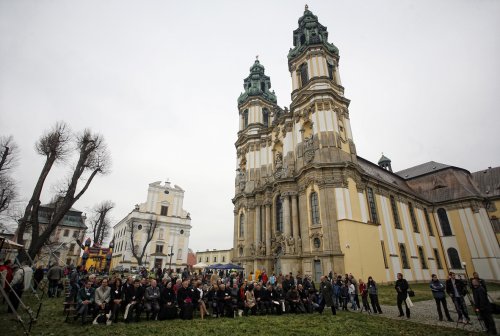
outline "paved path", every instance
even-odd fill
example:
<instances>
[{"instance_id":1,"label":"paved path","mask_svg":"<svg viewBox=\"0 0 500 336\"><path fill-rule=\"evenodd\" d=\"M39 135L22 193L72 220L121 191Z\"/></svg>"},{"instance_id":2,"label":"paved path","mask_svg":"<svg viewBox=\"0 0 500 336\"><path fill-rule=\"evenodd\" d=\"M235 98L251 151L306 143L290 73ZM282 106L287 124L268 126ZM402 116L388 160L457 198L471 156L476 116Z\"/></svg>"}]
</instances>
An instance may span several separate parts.
<instances>
[{"instance_id":1,"label":"paved path","mask_svg":"<svg viewBox=\"0 0 500 336\"><path fill-rule=\"evenodd\" d=\"M436 305L434 300L415 302L413 307L411 309L411 317L409 320L414 322L432 325L457 328L473 331L482 331L480 324L471 306L468 305L469 316L471 320L471 324L467 325L461 324L457 324L458 316L455 308L450 298L447 296L447 303L452 319L456 322L447 322L444 315L444 321L439 321ZM406 317L402 318L398 317L399 313L397 306L382 305L383 314L381 316L393 319L406 319ZM500 301L500 291L495 291L488 294L496 301ZM495 321L498 332L500 328L500 319L495 317ZM468 304L468 299L465 300ZM403 304L403 310L405 309Z\"/></svg>"}]
</instances>

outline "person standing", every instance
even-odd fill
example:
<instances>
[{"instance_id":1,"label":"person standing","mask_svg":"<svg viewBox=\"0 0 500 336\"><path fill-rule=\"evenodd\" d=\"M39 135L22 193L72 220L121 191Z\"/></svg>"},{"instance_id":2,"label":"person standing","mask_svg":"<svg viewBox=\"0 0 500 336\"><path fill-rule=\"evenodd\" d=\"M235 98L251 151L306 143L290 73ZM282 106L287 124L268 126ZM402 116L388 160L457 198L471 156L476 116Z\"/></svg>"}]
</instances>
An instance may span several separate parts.
<instances>
[{"instance_id":1,"label":"person standing","mask_svg":"<svg viewBox=\"0 0 500 336\"><path fill-rule=\"evenodd\" d=\"M63 270L57 263L51 266L47 273L47 278L49 281L48 297L52 298L56 296L59 296L59 292L58 289L59 283L63 277Z\"/></svg>"},{"instance_id":2,"label":"person standing","mask_svg":"<svg viewBox=\"0 0 500 336\"><path fill-rule=\"evenodd\" d=\"M492 316L492 305L489 301L487 293L478 278L473 278L472 280L473 294L474 304L476 312L478 312L485 325L488 334L493 335L497 335L496 327L495 322Z\"/></svg>"},{"instance_id":3,"label":"person standing","mask_svg":"<svg viewBox=\"0 0 500 336\"><path fill-rule=\"evenodd\" d=\"M436 303L437 308L440 321L443 321L443 316L441 306L442 304L447 319L449 322L453 322L450 316L447 305L445 291L445 287L443 283L439 280L436 274L432 274L432 279L430 283L430 287L434 298Z\"/></svg>"},{"instance_id":4,"label":"person standing","mask_svg":"<svg viewBox=\"0 0 500 336\"><path fill-rule=\"evenodd\" d=\"M410 310L406 302L406 298L408 297L408 290L409 286L407 281L403 278L403 274L401 273L397 273L397 280L395 284L395 288L397 292L397 304L399 312L398 318L399 317L403 317L404 315L402 307L402 303L404 302L406 310L406 317L410 319Z\"/></svg>"},{"instance_id":5,"label":"person standing","mask_svg":"<svg viewBox=\"0 0 500 336\"><path fill-rule=\"evenodd\" d=\"M464 296L467 292L466 285L462 280L456 278L455 272L449 272L449 278L446 282L446 291L453 301L455 305L458 315L458 322L461 323L466 323L466 324L470 323L470 319L468 313L465 301Z\"/></svg>"},{"instance_id":6,"label":"person standing","mask_svg":"<svg viewBox=\"0 0 500 336\"><path fill-rule=\"evenodd\" d=\"M382 311L379 303L378 296L378 290L376 282L375 282L371 276L369 276L367 284L368 296L369 294L370 301L373 308L374 313L377 313L382 314Z\"/></svg>"},{"instance_id":7,"label":"person standing","mask_svg":"<svg viewBox=\"0 0 500 336\"><path fill-rule=\"evenodd\" d=\"M336 311L334 302L333 301L333 291L332 286L330 282L326 276L321 276L320 281L321 281L320 286L320 294L322 295L322 299L320 304L319 311L321 313L323 312L325 305L331 307L332 314L336 316Z\"/></svg>"},{"instance_id":8,"label":"person standing","mask_svg":"<svg viewBox=\"0 0 500 336\"><path fill-rule=\"evenodd\" d=\"M36 269L34 273L34 282L33 287L34 285L34 290L36 290L43 279L44 277L44 273L43 269L41 265L39 265ZM76 292L75 295L73 296L76 296Z\"/></svg>"},{"instance_id":9,"label":"person standing","mask_svg":"<svg viewBox=\"0 0 500 336\"><path fill-rule=\"evenodd\" d=\"M13 271L13 278L10 283L11 289L9 292L9 299L12 304L13 308L17 311L23 292L24 288L24 270L17 265L15 263L12 267ZM10 305L7 312L12 313Z\"/></svg>"}]
</instances>

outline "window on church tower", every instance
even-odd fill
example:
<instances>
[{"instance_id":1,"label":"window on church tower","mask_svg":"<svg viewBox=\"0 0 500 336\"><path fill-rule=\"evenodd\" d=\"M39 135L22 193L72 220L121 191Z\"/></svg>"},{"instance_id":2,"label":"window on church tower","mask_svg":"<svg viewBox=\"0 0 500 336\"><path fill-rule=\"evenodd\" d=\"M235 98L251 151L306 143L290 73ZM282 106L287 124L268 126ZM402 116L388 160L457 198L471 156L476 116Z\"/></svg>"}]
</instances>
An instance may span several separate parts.
<instances>
[{"instance_id":1,"label":"window on church tower","mask_svg":"<svg viewBox=\"0 0 500 336\"><path fill-rule=\"evenodd\" d=\"M240 214L239 225L239 234L240 238L244 237L244 220L245 222L244 214Z\"/></svg>"},{"instance_id":2,"label":"window on church tower","mask_svg":"<svg viewBox=\"0 0 500 336\"><path fill-rule=\"evenodd\" d=\"M283 210L282 201L280 197L277 197L276 202L276 231L281 232L283 232Z\"/></svg>"},{"instance_id":3,"label":"window on church tower","mask_svg":"<svg viewBox=\"0 0 500 336\"><path fill-rule=\"evenodd\" d=\"M411 202L408 203L408 204L410 215L411 220L414 232L417 233L419 233L418 223L416 219L416 217L414 212L414 208Z\"/></svg>"},{"instance_id":4,"label":"window on church tower","mask_svg":"<svg viewBox=\"0 0 500 336\"><path fill-rule=\"evenodd\" d=\"M334 65L329 62L327 62L328 72L329 79L332 80L334 79Z\"/></svg>"},{"instance_id":5,"label":"window on church tower","mask_svg":"<svg viewBox=\"0 0 500 336\"><path fill-rule=\"evenodd\" d=\"M316 225L320 224L320 220L318 202L318 196L316 192L312 192L310 196L311 217L311 221L312 225Z\"/></svg>"},{"instance_id":6,"label":"window on church tower","mask_svg":"<svg viewBox=\"0 0 500 336\"><path fill-rule=\"evenodd\" d=\"M269 125L269 112L267 108L264 108L262 112L263 124L266 127L270 126Z\"/></svg>"},{"instance_id":7,"label":"window on church tower","mask_svg":"<svg viewBox=\"0 0 500 336\"><path fill-rule=\"evenodd\" d=\"M398 210L397 205L395 199L395 197L391 195L390 197L390 201L393 215L394 223L396 229L401 229L401 227Z\"/></svg>"},{"instance_id":8,"label":"window on church tower","mask_svg":"<svg viewBox=\"0 0 500 336\"><path fill-rule=\"evenodd\" d=\"M445 209L441 208L440 207L437 211L438 216L441 227L442 232L443 236L450 236L452 235L452 231L450 225L447 214Z\"/></svg>"},{"instance_id":9,"label":"window on church tower","mask_svg":"<svg viewBox=\"0 0 500 336\"><path fill-rule=\"evenodd\" d=\"M248 127L248 110L245 110L243 113L243 125L244 123L243 127L245 128Z\"/></svg>"},{"instance_id":10,"label":"window on church tower","mask_svg":"<svg viewBox=\"0 0 500 336\"><path fill-rule=\"evenodd\" d=\"M300 67L300 73L301 87L304 87L307 83L309 80L308 71L308 67L307 63L303 63Z\"/></svg>"},{"instance_id":11,"label":"window on church tower","mask_svg":"<svg viewBox=\"0 0 500 336\"><path fill-rule=\"evenodd\" d=\"M378 224L379 222L376 207L375 199L374 194L372 188L368 187L367 188L367 195L368 203L370 210L371 222L374 223Z\"/></svg>"},{"instance_id":12,"label":"window on church tower","mask_svg":"<svg viewBox=\"0 0 500 336\"><path fill-rule=\"evenodd\" d=\"M265 88L266 86L264 82L261 82L261 91L264 92L265 92Z\"/></svg>"},{"instance_id":13,"label":"window on church tower","mask_svg":"<svg viewBox=\"0 0 500 336\"><path fill-rule=\"evenodd\" d=\"M401 261L402 263L402 268L405 269L410 269L410 265L409 264L407 255L405 245L401 243L399 245Z\"/></svg>"}]
</instances>

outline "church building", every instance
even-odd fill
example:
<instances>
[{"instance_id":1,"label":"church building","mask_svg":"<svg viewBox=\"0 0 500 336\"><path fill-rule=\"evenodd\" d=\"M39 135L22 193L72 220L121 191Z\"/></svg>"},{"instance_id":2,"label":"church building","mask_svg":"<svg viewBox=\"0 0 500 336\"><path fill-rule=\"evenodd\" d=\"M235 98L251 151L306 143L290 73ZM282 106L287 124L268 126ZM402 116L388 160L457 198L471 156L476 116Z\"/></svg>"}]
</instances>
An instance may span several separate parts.
<instances>
[{"instance_id":1,"label":"church building","mask_svg":"<svg viewBox=\"0 0 500 336\"><path fill-rule=\"evenodd\" d=\"M239 129L236 142L237 168L235 181L233 262L241 264L247 273L264 269L268 272L311 274L315 280L330 271L353 274L366 280L369 275L379 282L393 281L399 271L410 281L428 281L435 272L442 280L451 269L458 274L478 272L483 279L500 280L500 248L492 220L497 220L500 203L500 183L497 170L490 179L483 172L471 173L464 169L431 161L396 173L392 171L390 159L383 155L377 165L358 155L349 119L349 100L345 96L339 73L339 49L328 40L328 30L307 7L293 32L293 45L288 54L288 65L292 81L291 103L289 107L279 107L270 81L258 59L251 67L249 76L244 80L244 91L238 99Z\"/></svg>"}]
</instances>

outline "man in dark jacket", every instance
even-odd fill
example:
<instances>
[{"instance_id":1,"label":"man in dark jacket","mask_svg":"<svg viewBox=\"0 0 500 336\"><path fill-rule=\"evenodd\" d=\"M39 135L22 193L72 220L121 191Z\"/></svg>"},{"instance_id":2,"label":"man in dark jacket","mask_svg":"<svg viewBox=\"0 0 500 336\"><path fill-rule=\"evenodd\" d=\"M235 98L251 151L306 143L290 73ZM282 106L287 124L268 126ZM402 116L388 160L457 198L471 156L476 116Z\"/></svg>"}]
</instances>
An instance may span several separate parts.
<instances>
[{"instance_id":1,"label":"man in dark jacket","mask_svg":"<svg viewBox=\"0 0 500 336\"><path fill-rule=\"evenodd\" d=\"M90 281L86 281L85 286L81 288L78 292L77 297L77 314L75 317L75 321L80 315L82 319L82 325L85 323L87 315L93 307L95 300L95 290L92 286L92 284Z\"/></svg>"},{"instance_id":2,"label":"man in dark jacket","mask_svg":"<svg viewBox=\"0 0 500 336\"><path fill-rule=\"evenodd\" d=\"M488 298L487 293L483 286L481 286L479 279L474 278L472 279L473 293L474 303L475 309L480 315L485 325L488 334L493 335L497 335L496 327L495 322L492 316L492 306Z\"/></svg>"},{"instance_id":3,"label":"man in dark jacket","mask_svg":"<svg viewBox=\"0 0 500 336\"><path fill-rule=\"evenodd\" d=\"M328 277L324 276L321 276L320 281L320 287L319 291L321 295L322 298L320 303L319 312L322 313L324 309L325 305L331 307L332 314L336 316L336 311L335 306L333 300L333 288L331 284L328 280Z\"/></svg>"},{"instance_id":4,"label":"man in dark jacket","mask_svg":"<svg viewBox=\"0 0 500 336\"><path fill-rule=\"evenodd\" d=\"M406 302L406 298L408 297L408 290L409 286L408 283L403 277L402 273L397 273L397 280L395 286L396 292L397 290L397 304L399 312L399 313L398 317L402 317L404 316L402 307L402 303L404 302L406 309L406 317L410 319L410 310Z\"/></svg>"},{"instance_id":5,"label":"man in dark jacket","mask_svg":"<svg viewBox=\"0 0 500 336\"><path fill-rule=\"evenodd\" d=\"M189 287L189 280L185 279L182 283L181 287L177 290L177 298L178 306L180 307L181 311L180 315L182 319L192 319L193 313L193 302L195 299L195 289Z\"/></svg>"},{"instance_id":6,"label":"man in dark jacket","mask_svg":"<svg viewBox=\"0 0 500 336\"><path fill-rule=\"evenodd\" d=\"M443 320L443 315L441 309L442 304L447 320L452 323L453 321L450 316L447 305L445 291L445 287L443 283L438 279L436 274L432 274L432 280L430 283L430 287L434 298L436 303L437 308L440 322Z\"/></svg>"},{"instance_id":7,"label":"man in dark jacket","mask_svg":"<svg viewBox=\"0 0 500 336\"><path fill-rule=\"evenodd\" d=\"M450 295L455 305L458 315L458 322L461 323L466 323L466 324L470 323L470 319L468 313L464 297L467 293L466 283L460 279L456 279L456 276L454 272L449 272L449 278L446 282L446 292Z\"/></svg>"},{"instance_id":8,"label":"man in dark jacket","mask_svg":"<svg viewBox=\"0 0 500 336\"><path fill-rule=\"evenodd\" d=\"M64 275L62 268L57 264L55 264L48 270L47 274L47 278L49 282L48 296L52 298L52 297L59 296L58 286L60 282Z\"/></svg>"},{"instance_id":9,"label":"man in dark jacket","mask_svg":"<svg viewBox=\"0 0 500 336\"><path fill-rule=\"evenodd\" d=\"M139 279L135 279L133 286L125 287L124 294L125 292L125 303L126 305L124 317L125 322L130 321L130 317L135 310L135 321L138 322L143 309L143 300L145 289L142 287Z\"/></svg>"}]
</instances>

